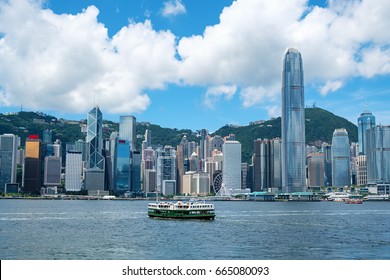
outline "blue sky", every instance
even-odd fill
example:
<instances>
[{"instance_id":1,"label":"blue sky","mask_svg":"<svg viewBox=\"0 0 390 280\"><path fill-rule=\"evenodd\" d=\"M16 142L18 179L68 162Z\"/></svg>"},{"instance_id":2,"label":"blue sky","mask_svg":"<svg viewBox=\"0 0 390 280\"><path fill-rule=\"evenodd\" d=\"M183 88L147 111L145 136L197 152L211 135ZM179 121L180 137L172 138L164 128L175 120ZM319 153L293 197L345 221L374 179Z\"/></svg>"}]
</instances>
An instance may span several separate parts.
<instances>
[{"instance_id":1,"label":"blue sky","mask_svg":"<svg viewBox=\"0 0 390 280\"><path fill-rule=\"evenodd\" d=\"M358 116L366 108L376 116L378 123L390 124L390 33L390 20L386 12L390 10L390 2L385 0L341 1L316 1L294 0L289 1L233 0L210 1L206 0L157 0L71 1L52 0L42 1L12 0L8 1L0 0L0 100L0 112L12 112L20 109L38 111L69 119L82 119L94 105L99 105L105 119L118 121L120 115L133 114L140 121L148 121L165 127L198 129L205 128L212 132L226 124L246 125L250 122L280 116L280 98L281 69L283 54L288 47L297 47L302 53L305 76L305 105L324 108L355 123Z\"/></svg>"}]
</instances>

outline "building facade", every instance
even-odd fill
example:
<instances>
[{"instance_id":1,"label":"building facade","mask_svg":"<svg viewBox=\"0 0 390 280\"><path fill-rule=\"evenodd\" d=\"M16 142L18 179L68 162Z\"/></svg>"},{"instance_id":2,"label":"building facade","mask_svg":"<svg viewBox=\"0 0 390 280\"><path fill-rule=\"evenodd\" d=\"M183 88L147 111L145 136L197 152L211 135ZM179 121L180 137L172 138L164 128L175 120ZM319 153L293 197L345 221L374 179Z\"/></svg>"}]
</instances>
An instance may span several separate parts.
<instances>
[{"instance_id":1,"label":"building facade","mask_svg":"<svg viewBox=\"0 0 390 280\"><path fill-rule=\"evenodd\" d=\"M371 112L370 112L366 110L365 111L361 113L360 117L358 119L358 133L359 153L361 155L365 155L366 153L366 144L367 146L366 139L366 133L367 129L374 127L375 127L375 116L373 116Z\"/></svg>"},{"instance_id":2,"label":"building facade","mask_svg":"<svg viewBox=\"0 0 390 280\"><path fill-rule=\"evenodd\" d=\"M119 138L124 140L128 140L130 144L131 148L132 151L136 150L136 118L133 116L120 116L119 131Z\"/></svg>"},{"instance_id":3,"label":"building facade","mask_svg":"<svg viewBox=\"0 0 390 280\"><path fill-rule=\"evenodd\" d=\"M227 189L237 190L241 189L241 144L237 141L226 141L223 145L223 182Z\"/></svg>"},{"instance_id":4,"label":"building facade","mask_svg":"<svg viewBox=\"0 0 390 280\"><path fill-rule=\"evenodd\" d=\"M333 134L332 141L332 186L340 187L349 186L351 185L351 170L350 149L349 138L346 129L336 129Z\"/></svg>"},{"instance_id":5,"label":"building facade","mask_svg":"<svg viewBox=\"0 0 390 280\"><path fill-rule=\"evenodd\" d=\"M282 83L282 173L282 188L285 193L299 192L306 191L306 172L305 165L306 161L305 142L305 124L304 101L304 87L303 66L300 52L295 49L291 48L286 51L283 62Z\"/></svg>"},{"instance_id":6,"label":"building facade","mask_svg":"<svg viewBox=\"0 0 390 280\"><path fill-rule=\"evenodd\" d=\"M20 138L12 134L5 134L0 136L0 193L6 192L6 184L15 184L17 179L17 150L20 143Z\"/></svg>"}]
</instances>

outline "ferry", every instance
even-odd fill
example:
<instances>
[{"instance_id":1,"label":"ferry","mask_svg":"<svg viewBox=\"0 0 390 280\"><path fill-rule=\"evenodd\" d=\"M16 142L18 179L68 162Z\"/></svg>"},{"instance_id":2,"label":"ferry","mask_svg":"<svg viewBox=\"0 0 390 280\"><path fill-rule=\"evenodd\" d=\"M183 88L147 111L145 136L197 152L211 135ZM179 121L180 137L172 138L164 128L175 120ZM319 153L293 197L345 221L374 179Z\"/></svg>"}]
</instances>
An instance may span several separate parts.
<instances>
[{"instance_id":1,"label":"ferry","mask_svg":"<svg viewBox=\"0 0 390 280\"><path fill-rule=\"evenodd\" d=\"M212 204L201 202L185 202L179 201L175 203L171 202L157 202L148 204L148 216L154 218L182 219L203 219L214 220L215 216L214 205Z\"/></svg>"},{"instance_id":2,"label":"ferry","mask_svg":"<svg viewBox=\"0 0 390 280\"><path fill-rule=\"evenodd\" d=\"M365 198L365 200L370 201L389 201L389 195L385 194L383 195L367 195Z\"/></svg>"},{"instance_id":3,"label":"ferry","mask_svg":"<svg viewBox=\"0 0 390 280\"><path fill-rule=\"evenodd\" d=\"M349 198L344 200L346 204L362 204L363 202L363 200L359 198Z\"/></svg>"}]
</instances>

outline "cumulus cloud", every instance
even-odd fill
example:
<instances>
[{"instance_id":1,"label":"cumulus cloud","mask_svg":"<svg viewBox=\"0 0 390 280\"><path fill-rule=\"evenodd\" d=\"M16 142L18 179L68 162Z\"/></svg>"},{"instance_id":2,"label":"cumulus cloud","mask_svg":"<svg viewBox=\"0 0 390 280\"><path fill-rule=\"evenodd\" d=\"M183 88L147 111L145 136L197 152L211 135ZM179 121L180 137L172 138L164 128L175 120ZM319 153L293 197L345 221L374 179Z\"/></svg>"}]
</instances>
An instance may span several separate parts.
<instances>
[{"instance_id":1,"label":"cumulus cloud","mask_svg":"<svg viewBox=\"0 0 390 280\"><path fill-rule=\"evenodd\" d=\"M95 99L105 111L113 113L128 113L141 112L146 109L150 102L149 97L143 92L147 89L162 89L167 82L176 82L178 63L175 57L175 36L169 31L155 31L149 20L142 23L132 23L122 28L113 38L109 38L105 26L97 21L98 9L92 5L77 15L58 15L47 9L42 9L38 3L27 1L2 2L0 9L0 31L3 35L0 42L0 84L3 89L4 104L23 105L30 108L43 109L48 108L66 112L84 112L94 105Z\"/></svg>"},{"instance_id":2,"label":"cumulus cloud","mask_svg":"<svg viewBox=\"0 0 390 280\"><path fill-rule=\"evenodd\" d=\"M343 82L341 81L329 81L322 87L321 87L320 91L321 95L326 96L329 92L333 92L338 90L339 89L343 86Z\"/></svg>"},{"instance_id":3,"label":"cumulus cloud","mask_svg":"<svg viewBox=\"0 0 390 280\"><path fill-rule=\"evenodd\" d=\"M225 85L221 85L223 86L218 86L212 87L207 89L204 100L204 105L209 108L213 109L216 107L216 103L220 101L222 97L224 100L228 100L232 99L235 94L238 88L234 85L229 85L231 86Z\"/></svg>"},{"instance_id":4,"label":"cumulus cloud","mask_svg":"<svg viewBox=\"0 0 390 280\"><path fill-rule=\"evenodd\" d=\"M162 15L166 17L175 16L179 14L184 14L186 13L186 9L181 0L170 0L163 3Z\"/></svg>"},{"instance_id":5,"label":"cumulus cloud","mask_svg":"<svg viewBox=\"0 0 390 280\"><path fill-rule=\"evenodd\" d=\"M238 0L221 12L218 24L205 27L203 34L179 38L169 31L156 31L150 21L131 22L110 38L104 24L97 21L99 10L92 5L78 14L56 14L49 9L43 9L39 0L0 1L0 103L7 106L23 103L25 107L41 109L49 108L66 112L84 112L94 105L94 98L105 111L113 113L128 113L141 112L148 107L150 100L145 92L150 89L164 89L169 82L206 87L205 104L211 108L214 101L229 100L238 92L243 106L248 107L260 104L273 108L279 104L282 61L285 50L291 46L297 47L302 53L305 77L305 84L315 84L319 94L325 95L338 90L354 77L361 76L367 78L390 74L390 16L390 0L330 1L326 7L309 6L307 0L274 1ZM174 15L187 12L182 2L174 0L164 2L163 16Z\"/></svg>"}]
</instances>

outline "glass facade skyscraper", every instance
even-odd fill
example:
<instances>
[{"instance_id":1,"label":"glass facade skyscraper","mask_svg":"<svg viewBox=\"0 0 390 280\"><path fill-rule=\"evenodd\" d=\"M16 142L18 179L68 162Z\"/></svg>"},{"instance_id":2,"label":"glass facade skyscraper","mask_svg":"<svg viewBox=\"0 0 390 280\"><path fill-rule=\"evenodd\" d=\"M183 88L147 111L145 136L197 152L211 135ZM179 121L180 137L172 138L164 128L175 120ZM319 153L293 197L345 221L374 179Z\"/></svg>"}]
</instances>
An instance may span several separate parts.
<instances>
[{"instance_id":1,"label":"glass facade skyscraper","mask_svg":"<svg viewBox=\"0 0 390 280\"><path fill-rule=\"evenodd\" d=\"M368 129L367 134L367 182L369 185L376 184L390 184L390 126L379 125L372 128Z\"/></svg>"},{"instance_id":2,"label":"glass facade skyscraper","mask_svg":"<svg viewBox=\"0 0 390 280\"><path fill-rule=\"evenodd\" d=\"M87 144L88 162L89 163L88 167L91 169L97 169L104 170L104 158L102 154L103 148L102 122L102 113L98 107L94 107L88 114L87 125L88 128L87 133L87 141L86 139Z\"/></svg>"},{"instance_id":3,"label":"glass facade skyscraper","mask_svg":"<svg viewBox=\"0 0 390 280\"><path fill-rule=\"evenodd\" d=\"M332 141L332 186L340 187L347 186L351 186L350 158L350 147L348 134L345 129L336 129L333 134Z\"/></svg>"},{"instance_id":4,"label":"glass facade skyscraper","mask_svg":"<svg viewBox=\"0 0 390 280\"><path fill-rule=\"evenodd\" d=\"M130 167L130 158L131 154L129 141L125 140L119 140L117 144L116 152L117 151L116 161L115 168L116 166L115 175L115 182L114 191L118 194L123 195L126 191L130 191L131 178Z\"/></svg>"},{"instance_id":5,"label":"glass facade skyscraper","mask_svg":"<svg viewBox=\"0 0 390 280\"><path fill-rule=\"evenodd\" d=\"M361 155L365 155L366 153L366 133L367 129L374 127L375 127L375 116L371 115L373 114L371 113L366 110L365 111L361 113L360 117L358 119L358 133L359 153Z\"/></svg>"},{"instance_id":6,"label":"glass facade skyscraper","mask_svg":"<svg viewBox=\"0 0 390 280\"><path fill-rule=\"evenodd\" d=\"M132 151L136 150L136 118L133 116L120 116L119 131L119 138L124 140L128 140L130 144L131 148Z\"/></svg>"},{"instance_id":7,"label":"glass facade skyscraper","mask_svg":"<svg viewBox=\"0 0 390 280\"><path fill-rule=\"evenodd\" d=\"M237 141L226 141L223 145L223 182L225 185L226 189L232 190L236 190L241 189L241 143Z\"/></svg>"},{"instance_id":8,"label":"glass facade skyscraper","mask_svg":"<svg viewBox=\"0 0 390 280\"><path fill-rule=\"evenodd\" d=\"M305 141L305 124L304 101L304 90L303 67L301 55L299 51L293 48L289 48L286 53L283 60L282 83L282 172L282 191L286 193L299 192L306 191L306 185L305 181L306 177L305 162L306 162Z\"/></svg>"}]
</instances>

